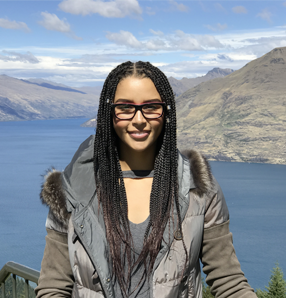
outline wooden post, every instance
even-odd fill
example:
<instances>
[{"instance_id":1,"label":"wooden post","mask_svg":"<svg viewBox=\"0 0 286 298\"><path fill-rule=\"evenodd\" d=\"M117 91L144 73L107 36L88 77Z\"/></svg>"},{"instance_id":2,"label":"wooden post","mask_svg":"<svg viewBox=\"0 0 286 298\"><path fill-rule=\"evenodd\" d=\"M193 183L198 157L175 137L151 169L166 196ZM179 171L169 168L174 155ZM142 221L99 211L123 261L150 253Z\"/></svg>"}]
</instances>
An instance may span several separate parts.
<instances>
[{"instance_id":1,"label":"wooden post","mask_svg":"<svg viewBox=\"0 0 286 298\"><path fill-rule=\"evenodd\" d=\"M14 274L12 274L12 292L13 298L17 298L16 291L16 275Z\"/></svg>"},{"instance_id":2,"label":"wooden post","mask_svg":"<svg viewBox=\"0 0 286 298\"><path fill-rule=\"evenodd\" d=\"M2 292L2 298L5 298L5 281L1 284Z\"/></svg>"},{"instance_id":3,"label":"wooden post","mask_svg":"<svg viewBox=\"0 0 286 298\"><path fill-rule=\"evenodd\" d=\"M25 279L25 298L29 298L29 280Z\"/></svg>"}]
</instances>

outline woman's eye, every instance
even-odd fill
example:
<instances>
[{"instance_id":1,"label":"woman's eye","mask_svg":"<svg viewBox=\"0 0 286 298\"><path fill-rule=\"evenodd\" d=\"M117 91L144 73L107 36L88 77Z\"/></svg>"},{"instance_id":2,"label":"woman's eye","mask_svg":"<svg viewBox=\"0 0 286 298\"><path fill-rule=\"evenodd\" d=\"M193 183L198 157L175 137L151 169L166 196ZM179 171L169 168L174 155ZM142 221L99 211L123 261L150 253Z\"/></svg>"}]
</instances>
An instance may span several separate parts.
<instances>
[{"instance_id":1,"label":"woman's eye","mask_svg":"<svg viewBox=\"0 0 286 298\"><path fill-rule=\"evenodd\" d=\"M118 107L120 108L119 109L123 111L129 110L132 109L132 106L128 105L123 105Z\"/></svg>"},{"instance_id":2,"label":"woman's eye","mask_svg":"<svg viewBox=\"0 0 286 298\"><path fill-rule=\"evenodd\" d=\"M151 110L156 110L160 108L160 105L148 105L144 107L144 109Z\"/></svg>"}]
</instances>

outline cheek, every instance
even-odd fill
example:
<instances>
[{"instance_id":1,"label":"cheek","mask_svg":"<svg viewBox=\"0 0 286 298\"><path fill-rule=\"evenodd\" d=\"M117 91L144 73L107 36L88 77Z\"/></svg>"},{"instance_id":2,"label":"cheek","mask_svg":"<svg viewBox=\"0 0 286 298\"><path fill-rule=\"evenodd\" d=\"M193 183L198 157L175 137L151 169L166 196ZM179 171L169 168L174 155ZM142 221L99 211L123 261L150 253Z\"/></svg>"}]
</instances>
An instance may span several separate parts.
<instances>
[{"instance_id":1,"label":"cheek","mask_svg":"<svg viewBox=\"0 0 286 298\"><path fill-rule=\"evenodd\" d=\"M155 120L157 122L153 124L153 127L157 136L158 137L161 133L163 129L164 123L164 118L159 118L161 119Z\"/></svg>"},{"instance_id":2,"label":"cheek","mask_svg":"<svg viewBox=\"0 0 286 298\"><path fill-rule=\"evenodd\" d=\"M117 136L119 136L120 138L120 136L123 132L124 128L125 130L126 124L125 125L124 121L120 121L120 120L114 117L113 118L113 126L115 133L116 131Z\"/></svg>"}]
</instances>

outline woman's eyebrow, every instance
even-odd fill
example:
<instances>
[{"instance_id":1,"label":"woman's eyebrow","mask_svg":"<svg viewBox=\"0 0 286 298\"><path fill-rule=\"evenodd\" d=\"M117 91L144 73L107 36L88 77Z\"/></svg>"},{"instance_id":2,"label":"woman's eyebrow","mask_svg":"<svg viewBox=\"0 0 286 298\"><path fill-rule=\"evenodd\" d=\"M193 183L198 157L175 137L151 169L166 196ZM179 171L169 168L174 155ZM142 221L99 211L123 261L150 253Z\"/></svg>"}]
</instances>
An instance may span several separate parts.
<instances>
[{"instance_id":1,"label":"woman's eyebrow","mask_svg":"<svg viewBox=\"0 0 286 298\"><path fill-rule=\"evenodd\" d=\"M117 98L116 103L121 102L127 103L128 102L129 103L133 103L133 101L129 99L118 99Z\"/></svg>"},{"instance_id":2,"label":"woman's eyebrow","mask_svg":"<svg viewBox=\"0 0 286 298\"><path fill-rule=\"evenodd\" d=\"M116 103L122 102L125 103L134 103L134 101L130 99L120 99L122 98L118 99L117 98ZM160 99L156 98L157 99L149 99L142 102L142 103L157 102L162 102Z\"/></svg>"}]
</instances>

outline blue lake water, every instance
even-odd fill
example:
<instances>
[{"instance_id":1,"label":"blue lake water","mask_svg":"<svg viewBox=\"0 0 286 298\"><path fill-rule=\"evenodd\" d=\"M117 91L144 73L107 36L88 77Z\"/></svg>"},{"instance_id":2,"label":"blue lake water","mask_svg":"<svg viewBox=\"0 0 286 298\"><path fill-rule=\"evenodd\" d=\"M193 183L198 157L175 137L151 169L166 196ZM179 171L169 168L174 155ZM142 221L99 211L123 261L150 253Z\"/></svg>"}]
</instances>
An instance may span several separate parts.
<instances>
[{"instance_id":1,"label":"blue lake water","mask_svg":"<svg viewBox=\"0 0 286 298\"><path fill-rule=\"evenodd\" d=\"M24 122L0 122L0 270L7 261L14 261L39 270L45 244L45 221L48 209L41 204L39 198L40 186L43 181L41 175L45 173L46 169L52 166L58 169L63 170L70 160L81 142L94 132L94 128L81 128L80 124L86 119L71 119L65 120L30 121ZM286 275L286 166L282 165L232 163L224 162L211 162L212 169L215 176L222 188L230 211L231 229L233 233L234 245L243 270L253 288L263 288L268 282L271 272L277 260Z\"/></svg>"}]
</instances>

